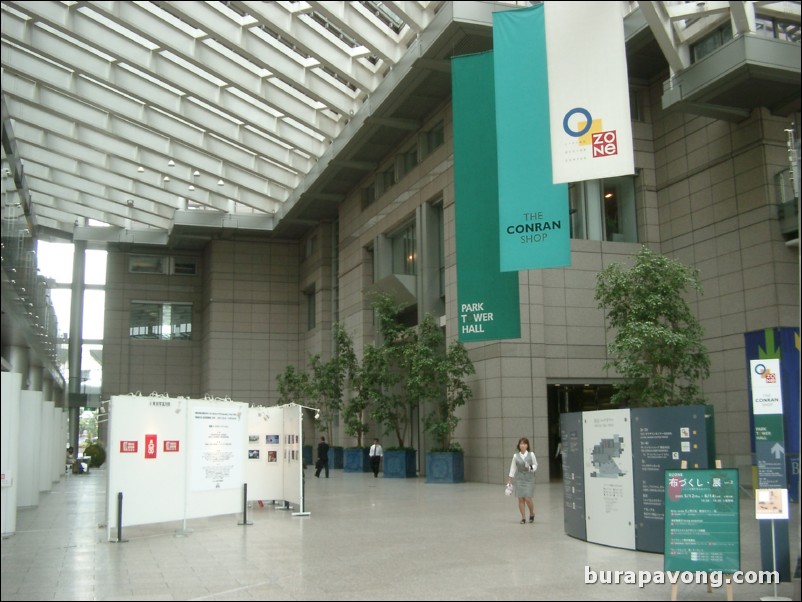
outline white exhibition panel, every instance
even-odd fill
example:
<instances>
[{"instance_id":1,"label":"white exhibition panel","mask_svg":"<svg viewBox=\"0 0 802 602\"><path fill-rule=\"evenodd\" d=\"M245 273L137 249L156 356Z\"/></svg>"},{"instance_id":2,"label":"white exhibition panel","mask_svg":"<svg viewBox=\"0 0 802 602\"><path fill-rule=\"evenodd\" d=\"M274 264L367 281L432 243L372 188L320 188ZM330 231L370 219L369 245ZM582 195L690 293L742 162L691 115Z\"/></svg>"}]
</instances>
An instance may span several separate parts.
<instances>
[{"instance_id":1,"label":"white exhibition panel","mask_svg":"<svg viewBox=\"0 0 802 602\"><path fill-rule=\"evenodd\" d=\"M146 397L132 396L113 396L110 403L108 509L109 531L117 525L118 518L117 505L118 493L123 492L122 526L127 526L235 513L242 508L242 493L247 457L247 404L229 401L193 400L157 396Z\"/></svg>"},{"instance_id":2,"label":"white exhibition panel","mask_svg":"<svg viewBox=\"0 0 802 602\"><path fill-rule=\"evenodd\" d=\"M16 523L18 488L19 460L19 434L21 374L10 372L2 372L2 385L0 401L0 436L0 469L2 473L2 486L0 490L0 517L2 524L2 534L12 533L16 532Z\"/></svg>"},{"instance_id":3,"label":"white exhibition panel","mask_svg":"<svg viewBox=\"0 0 802 602\"><path fill-rule=\"evenodd\" d=\"M109 481L107 489L109 528L116 527L118 520L118 494L123 493L122 525L126 526L182 519L185 515L185 450L181 447L186 445L187 400L144 397L138 396L112 396L109 406L109 442L107 452ZM145 435L156 435L156 446L165 441L179 440L179 451L160 453L157 448L155 457L145 458Z\"/></svg>"},{"instance_id":4,"label":"white exhibition panel","mask_svg":"<svg viewBox=\"0 0 802 602\"><path fill-rule=\"evenodd\" d=\"M191 476L187 508L187 518L194 518L239 512L242 508L246 456L248 403L220 401L190 400L190 419L195 423L188 428L189 440L188 471Z\"/></svg>"},{"instance_id":5,"label":"white exhibition panel","mask_svg":"<svg viewBox=\"0 0 802 602\"><path fill-rule=\"evenodd\" d=\"M46 492L52 489L53 450L55 446L55 437L56 433L53 418L54 402L50 401L42 401L42 407L41 428L39 438L41 448L40 452L39 477L39 492Z\"/></svg>"},{"instance_id":6,"label":"white exhibition panel","mask_svg":"<svg viewBox=\"0 0 802 602\"><path fill-rule=\"evenodd\" d=\"M284 409L276 407L251 407L249 411L248 426L248 438L246 470L246 481L248 485L248 500L284 500L284 472L286 465L284 460L285 438L283 417Z\"/></svg>"},{"instance_id":7,"label":"white exhibition panel","mask_svg":"<svg viewBox=\"0 0 802 602\"><path fill-rule=\"evenodd\" d=\"M285 437L284 470L284 500L302 508L301 501L303 497L302 482L302 444L302 417L303 407L290 405L284 408L283 419Z\"/></svg>"},{"instance_id":8,"label":"white exhibition panel","mask_svg":"<svg viewBox=\"0 0 802 602\"><path fill-rule=\"evenodd\" d=\"M63 409L54 405L53 412L53 421L54 429L52 461L53 463L51 475L51 479L53 483L58 482L65 471L66 449L66 443L67 438L65 413Z\"/></svg>"},{"instance_id":9,"label":"white exhibition panel","mask_svg":"<svg viewBox=\"0 0 802 602\"><path fill-rule=\"evenodd\" d=\"M630 411L626 409L618 409L583 413L583 429L586 525L588 541L622 548L635 549L635 524Z\"/></svg>"},{"instance_id":10,"label":"white exhibition panel","mask_svg":"<svg viewBox=\"0 0 802 602\"><path fill-rule=\"evenodd\" d=\"M23 390L20 395L19 446L18 491L17 507L29 507L38 506L39 500L39 467L41 459L41 429L43 392Z\"/></svg>"}]
</instances>

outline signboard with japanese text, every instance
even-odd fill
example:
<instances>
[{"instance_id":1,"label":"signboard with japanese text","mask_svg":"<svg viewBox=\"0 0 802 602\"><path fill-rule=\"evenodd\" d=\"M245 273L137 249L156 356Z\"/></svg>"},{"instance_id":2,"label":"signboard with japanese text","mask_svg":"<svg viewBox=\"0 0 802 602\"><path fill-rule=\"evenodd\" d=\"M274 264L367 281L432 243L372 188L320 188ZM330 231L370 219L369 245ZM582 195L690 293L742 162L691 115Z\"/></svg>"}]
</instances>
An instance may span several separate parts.
<instances>
[{"instance_id":1,"label":"signboard with japanese text","mask_svg":"<svg viewBox=\"0 0 802 602\"><path fill-rule=\"evenodd\" d=\"M636 540L638 550L660 553L664 550L664 474L666 469L679 469L683 461L687 462L687 467L695 469L707 469L707 437L704 405L658 408L635 408L631 409L632 432L633 475L636 486L635 502Z\"/></svg>"},{"instance_id":2,"label":"signboard with japanese text","mask_svg":"<svg viewBox=\"0 0 802 602\"><path fill-rule=\"evenodd\" d=\"M561 414L561 451L563 474L564 508L564 526L566 534L583 540L587 538L585 515L585 486L583 456L583 441L582 412Z\"/></svg>"},{"instance_id":3,"label":"signboard with japanese text","mask_svg":"<svg viewBox=\"0 0 802 602\"><path fill-rule=\"evenodd\" d=\"M664 571L720 571L731 574L740 569L739 510L739 491L738 472L734 469L719 470L666 470L665 475L665 530Z\"/></svg>"}]
</instances>

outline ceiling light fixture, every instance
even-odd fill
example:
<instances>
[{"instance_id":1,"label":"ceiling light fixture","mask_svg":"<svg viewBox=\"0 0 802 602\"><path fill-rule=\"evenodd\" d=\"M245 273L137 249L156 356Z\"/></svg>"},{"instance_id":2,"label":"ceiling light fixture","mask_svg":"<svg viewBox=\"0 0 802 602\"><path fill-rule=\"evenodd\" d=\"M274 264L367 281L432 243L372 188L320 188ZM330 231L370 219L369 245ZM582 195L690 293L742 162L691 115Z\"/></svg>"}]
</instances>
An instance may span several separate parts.
<instances>
[{"instance_id":1,"label":"ceiling light fixture","mask_svg":"<svg viewBox=\"0 0 802 602\"><path fill-rule=\"evenodd\" d=\"M193 176L197 177L201 175L200 174L199 170L196 170L193 172Z\"/></svg>"},{"instance_id":2,"label":"ceiling light fixture","mask_svg":"<svg viewBox=\"0 0 802 602\"><path fill-rule=\"evenodd\" d=\"M194 191L195 189L194 185L192 185L190 184L188 188L189 191Z\"/></svg>"},{"instance_id":3,"label":"ceiling light fixture","mask_svg":"<svg viewBox=\"0 0 802 602\"><path fill-rule=\"evenodd\" d=\"M171 158L168 162L168 166L170 167L174 167L175 165L175 163Z\"/></svg>"},{"instance_id":4,"label":"ceiling light fixture","mask_svg":"<svg viewBox=\"0 0 802 602\"><path fill-rule=\"evenodd\" d=\"M163 180L164 182L168 182L170 181L170 177L168 176L164 176Z\"/></svg>"},{"instance_id":5,"label":"ceiling light fixture","mask_svg":"<svg viewBox=\"0 0 802 602\"><path fill-rule=\"evenodd\" d=\"M139 166L137 169L137 170L139 173L143 173L145 170L143 166Z\"/></svg>"},{"instance_id":6,"label":"ceiling light fixture","mask_svg":"<svg viewBox=\"0 0 802 602\"><path fill-rule=\"evenodd\" d=\"M224 179L219 179L217 183L218 186L224 186L225 184L223 180Z\"/></svg>"}]
</instances>

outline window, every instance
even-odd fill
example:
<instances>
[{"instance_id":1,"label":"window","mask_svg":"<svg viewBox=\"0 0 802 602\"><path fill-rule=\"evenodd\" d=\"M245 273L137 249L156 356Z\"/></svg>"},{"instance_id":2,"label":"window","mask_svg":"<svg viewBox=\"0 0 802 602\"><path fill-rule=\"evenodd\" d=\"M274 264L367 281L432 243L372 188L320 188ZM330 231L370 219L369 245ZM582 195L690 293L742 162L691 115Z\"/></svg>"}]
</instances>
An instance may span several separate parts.
<instances>
[{"instance_id":1,"label":"window","mask_svg":"<svg viewBox=\"0 0 802 602\"><path fill-rule=\"evenodd\" d=\"M362 189L362 208L363 210L373 204L376 200L376 188L377 184L375 180L366 187Z\"/></svg>"},{"instance_id":2,"label":"window","mask_svg":"<svg viewBox=\"0 0 802 602\"><path fill-rule=\"evenodd\" d=\"M167 257L156 255L133 255L129 257L129 272L134 273L162 274L166 274L166 261Z\"/></svg>"},{"instance_id":3,"label":"window","mask_svg":"<svg viewBox=\"0 0 802 602\"><path fill-rule=\"evenodd\" d=\"M693 64L707 56L720 47L726 42L733 39L731 23L727 23L699 41L691 46L691 57Z\"/></svg>"},{"instance_id":4,"label":"window","mask_svg":"<svg viewBox=\"0 0 802 602\"><path fill-rule=\"evenodd\" d=\"M417 257L416 244L415 223L413 222L398 233L391 237L392 251L392 270L393 274L416 275L416 269Z\"/></svg>"},{"instance_id":5,"label":"window","mask_svg":"<svg viewBox=\"0 0 802 602\"><path fill-rule=\"evenodd\" d=\"M762 36L779 39L800 44L800 25L797 23L782 21L768 17L762 16L756 16L755 23L755 33Z\"/></svg>"},{"instance_id":6,"label":"window","mask_svg":"<svg viewBox=\"0 0 802 602\"><path fill-rule=\"evenodd\" d=\"M444 144L444 125L442 121L440 121L430 130L423 134L422 145L422 157L424 158L431 154L436 149Z\"/></svg>"},{"instance_id":7,"label":"window","mask_svg":"<svg viewBox=\"0 0 802 602\"><path fill-rule=\"evenodd\" d=\"M129 272L133 273L152 274L197 275L197 258L193 257L175 257L156 255L131 255L129 258Z\"/></svg>"},{"instance_id":8,"label":"window","mask_svg":"<svg viewBox=\"0 0 802 602\"><path fill-rule=\"evenodd\" d=\"M573 183L569 185L569 209L571 224L571 237L579 239L614 241L619 242L637 242L637 230L634 175Z\"/></svg>"},{"instance_id":9,"label":"window","mask_svg":"<svg viewBox=\"0 0 802 602\"><path fill-rule=\"evenodd\" d=\"M438 243L438 257L439 279L439 295L441 299L445 300L445 239L443 204L439 203L435 206L437 223L438 235L437 239Z\"/></svg>"},{"instance_id":10,"label":"window","mask_svg":"<svg viewBox=\"0 0 802 602\"><path fill-rule=\"evenodd\" d=\"M306 240L304 256L306 260L307 259L313 256L317 251L317 236L313 235Z\"/></svg>"},{"instance_id":11,"label":"window","mask_svg":"<svg viewBox=\"0 0 802 602\"><path fill-rule=\"evenodd\" d=\"M392 187L396 182L396 177L395 166L391 165L389 168L379 174L378 179L378 194L379 196Z\"/></svg>"},{"instance_id":12,"label":"window","mask_svg":"<svg viewBox=\"0 0 802 602\"><path fill-rule=\"evenodd\" d=\"M307 307L307 331L314 329L316 325L316 295L314 289L310 289L304 293L306 297Z\"/></svg>"},{"instance_id":13,"label":"window","mask_svg":"<svg viewBox=\"0 0 802 602\"><path fill-rule=\"evenodd\" d=\"M630 109L631 121L643 121L641 92L639 88L629 87Z\"/></svg>"},{"instance_id":14,"label":"window","mask_svg":"<svg viewBox=\"0 0 802 602\"><path fill-rule=\"evenodd\" d=\"M400 155L400 176L402 177L409 173L418 163L418 149L416 144L412 148Z\"/></svg>"},{"instance_id":15,"label":"window","mask_svg":"<svg viewBox=\"0 0 802 602\"><path fill-rule=\"evenodd\" d=\"M197 262L196 258L188 257L174 257L172 260L172 268L171 273L177 275L187 275L194 276L197 272Z\"/></svg>"},{"instance_id":16,"label":"window","mask_svg":"<svg viewBox=\"0 0 802 602\"><path fill-rule=\"evenodd\" d=\"M135 339L186 340L192 339L192 303L173 303L141 302L133 301L131 305L129 325L129 337Z\"/></svg>"}]
</instances>

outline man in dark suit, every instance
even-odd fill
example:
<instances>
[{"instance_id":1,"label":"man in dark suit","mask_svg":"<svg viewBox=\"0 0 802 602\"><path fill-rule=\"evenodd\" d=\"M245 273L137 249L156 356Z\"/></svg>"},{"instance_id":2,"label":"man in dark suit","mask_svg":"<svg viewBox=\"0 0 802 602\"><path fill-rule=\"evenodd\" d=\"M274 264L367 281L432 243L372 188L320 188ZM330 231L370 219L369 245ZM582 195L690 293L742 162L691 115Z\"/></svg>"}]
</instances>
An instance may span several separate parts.
<instances>
[{"instance_id":1,"label":"man in dark suit","mask_svg":"<svg viewBox=\"0 0 802 602\"><path fill-rule=\"evenodd\" d=\"M319 478L321 470L325 468L325 474L326 478L329 478L329 471L328 456L329 446L326 442L325 437L321 436L317 451L318 453L318 461L316 468L315 476Z\"/></svg>"}]
</instances>

